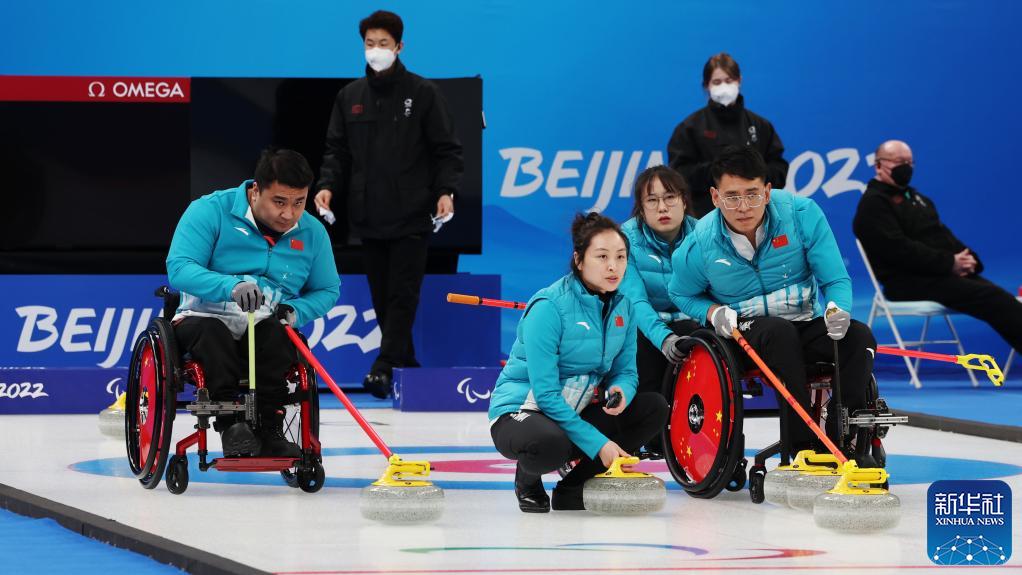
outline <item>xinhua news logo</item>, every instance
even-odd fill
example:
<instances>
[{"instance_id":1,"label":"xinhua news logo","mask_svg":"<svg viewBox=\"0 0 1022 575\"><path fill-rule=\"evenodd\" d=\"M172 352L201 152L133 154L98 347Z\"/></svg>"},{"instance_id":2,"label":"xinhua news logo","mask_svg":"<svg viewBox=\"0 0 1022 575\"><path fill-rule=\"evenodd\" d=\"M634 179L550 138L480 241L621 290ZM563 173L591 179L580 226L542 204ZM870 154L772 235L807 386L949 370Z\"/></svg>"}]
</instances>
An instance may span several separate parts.
<instances>
[{"instance_id":1,"label":"xinhua news logo","mask_svg":"<svg viewBox=\"0 0 1022 575\"><path fill-rule=\"evenodd\" d=\"M1011 556L1012 529L1011 522L1011 489L1005 482L996 480L945 481L934 482L928 489L927 553L931 561L942 566L986 566L1004 564Z\"/></svg>"}]
</instances>

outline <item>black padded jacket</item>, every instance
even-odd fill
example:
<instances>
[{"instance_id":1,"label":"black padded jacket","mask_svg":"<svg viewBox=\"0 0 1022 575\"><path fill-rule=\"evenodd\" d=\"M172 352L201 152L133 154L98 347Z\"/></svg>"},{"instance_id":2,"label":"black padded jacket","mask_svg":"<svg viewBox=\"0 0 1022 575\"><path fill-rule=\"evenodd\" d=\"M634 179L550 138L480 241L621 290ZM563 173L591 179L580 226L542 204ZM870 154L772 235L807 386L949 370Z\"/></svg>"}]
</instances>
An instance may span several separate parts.
<instances>
[{"instance_id":1,"label":"black padded jacket","mask_svg":"<svg viewBox=\"0 0 1022 575\"><path fill-rule=\"evenodd\" d=\"M348 84L337 93L326 138L326 148L316 191L329 188L334 194L347 194L348 217L354 232L362 238L391 239L428 232L432 229L431 218L440 195L457 193L463 169L462 148L445 100L435 84L408 71L398 59L386 74L377 74L367 67L366 76Z\"/></svg>"}]
</instances>

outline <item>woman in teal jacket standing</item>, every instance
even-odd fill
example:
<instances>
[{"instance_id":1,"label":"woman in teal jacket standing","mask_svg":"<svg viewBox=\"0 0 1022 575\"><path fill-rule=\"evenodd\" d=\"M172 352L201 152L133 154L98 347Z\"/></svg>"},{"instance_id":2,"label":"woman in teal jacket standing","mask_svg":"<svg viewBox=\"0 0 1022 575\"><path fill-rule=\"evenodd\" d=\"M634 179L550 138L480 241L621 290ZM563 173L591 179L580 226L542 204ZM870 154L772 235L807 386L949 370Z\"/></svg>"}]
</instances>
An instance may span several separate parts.
<instances>
[{"instance_id":1,"label":"woman in teal jacket standing","mask_svg":"<svg viewBox=\"0 0 1022 575\"><path fill-rule=\"evenodd\" d=\"M629 262L620 291L631 301L638 328L636 358L639 391L661 392L663 378L669 362L678 362L681 358L674 343L699 327L698 323L679 311L669 297L668 286L673 273L672 256L675 249L695 227L697 220L688 214L691 205L689 188L683 177L673 169L662 165L648 168L637 177L634 187L634 205L631 218L620 227L630 241ZM644 447L648 453L659 455L661 448L658 434Z\"/></svg>"},{"instance_id":2,"label":"woman in teal jacket standing","mask_svg":"<svg viewBox=\"0 0 1022 575\"><path fill-rule=\"evenodd\" d=\"M497 381L490 403L491 436L499 452L507 458L516 460L515 492L522 512L548 512L552 506L543 486L541 476L578 457L582 460L554 487L552 505L555 510L584 510L582 492L584 482L609 466L615 458L628 455L658 433L665 424L669 409L663 397L656 393L637 393L635 362L636 328L632 304L617 291L628 265L628 240L612 220L594 212L586 216L577 215L572 226L573 253L570 273L535 294L528 302L508 361ZM597 390L622 397L617 404L592 403Z\"/></svg>"}]
</instances>

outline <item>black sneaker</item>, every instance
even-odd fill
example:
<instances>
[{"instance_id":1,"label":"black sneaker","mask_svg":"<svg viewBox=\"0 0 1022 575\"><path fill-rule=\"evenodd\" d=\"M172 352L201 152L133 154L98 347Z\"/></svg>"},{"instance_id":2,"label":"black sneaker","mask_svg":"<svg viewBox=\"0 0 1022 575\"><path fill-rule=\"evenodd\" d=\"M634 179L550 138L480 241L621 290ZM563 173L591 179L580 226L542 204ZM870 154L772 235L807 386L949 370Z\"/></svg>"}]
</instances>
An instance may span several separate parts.
<instances>
[{"instance_id":1,"label":"black sneaker","mask_svg":"<svg viewBox=\"0 0 1022 575\"><path fill-rule=\"evenodd\" d=\"M381 399L387 399L392 394L392 378L390 374L383 372L372 372L367 375L363 381L363 387L375 397Z\"/></svg>"},{"instance_id":2,"label":"black sneaker","mask_svg":"<svg viewBox=\"0 0 1022 575\"><path fill-rule=\"evenodd\" d=\"M552 509L560 511L571 510L585 510L583 496L584 487L582 485L574 486L566 486L559 482L553 490L552 494L551 505Z\"/></svg>"},{"instance_id":3,"label":"black sneaker","mask_svg":"<svg viewBox=\"0 0 1022 575\"><path fill-rule=\"evenodd\" d=\"M515 493L519 503L520 510L527 513L545 513L550 511L550 500L543 485L541 476L531 476L524 473L520 466L516 466L515 483Z\"/></svg>"},{"instance_id":4,"label":"black sneaker","mask_svg":"<svg viewBox=\"0 0 1022 575\"><path fill-rule=\"evenodd\" d=\"M301 450L298 445L287 440L283 432L283 422L284 414L280 410L264 414L260 422L259 437L262 442L262 455L266 457L295 458L301 457Z\"/></svg>"},{"instance_id":5,"label":"black sneaker","mask_svg":"<svg viewBox=\"0 0 1022 575\"><path fill-rule=\"evenodd\" d=\"M225 430L221 432L221 439L224 456L233 458L234 457L257 456L261 454L262 443L260 439L254 434L247 422L236 422L231 425Z\"/></svg>"}]
</instances>

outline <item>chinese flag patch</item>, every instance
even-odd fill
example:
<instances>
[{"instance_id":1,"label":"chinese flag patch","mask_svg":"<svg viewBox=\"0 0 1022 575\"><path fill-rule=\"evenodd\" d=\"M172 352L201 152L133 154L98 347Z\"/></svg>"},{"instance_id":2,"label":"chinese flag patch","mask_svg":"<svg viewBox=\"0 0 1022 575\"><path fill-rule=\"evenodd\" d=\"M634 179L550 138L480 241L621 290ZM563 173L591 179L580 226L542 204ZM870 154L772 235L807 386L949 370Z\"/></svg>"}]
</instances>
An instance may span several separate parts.
<instances>
[{"instance_id":1,"label":"chinese flag patch","mask_svg":"<svg viewBox=\"0 0 1022 575\"><path fill-rule=\"evenodd\" d=\"M717 135L716 131L710 130L704 130L704 137L708 139L716 139Z\"/></svg>"},{"instance_id":2,"label":"chinese flag patch","mask_svg":"<svg viewBox=\"0 0 1022 575\"><path fill-rule=\"evenodd\" d=\"M624 327L624 322L623 317L619 315L615 317L615 325L618 327Z\"/></svg>"},{"instance_id":3,"label":"chinese flag patch","mask_svg":"<svg viewBox=\"0 0 1022 575\"><path fill-rule=\"evenodd\" d=\"M786 235L782 235L777 237L773 238L772 245L775 249L784 247L789 244L788 239Z\"/></svg>"},{"instance_id":4,"label":"chinese flag patch","mask_svg":"<svg viewBox=\"0 0 1022 575\"><path fill-rule=\"evenodd\" d=\"M363 113L364 109L363 105L361 104L356 104L351 107L351 113L354 115L358 115Z\"/></svg>"},{"instance_id":5,"label":"chinese flag patch","mask_svg":"<svg viewBox=\"0 0 1022 575\"><path fill-rule=\"evenodd\" d=\"M298 251L303 251L304 245L302 241L297 239L291 239L290 244L291 248Z\"/></svg>"}]
</instances>

